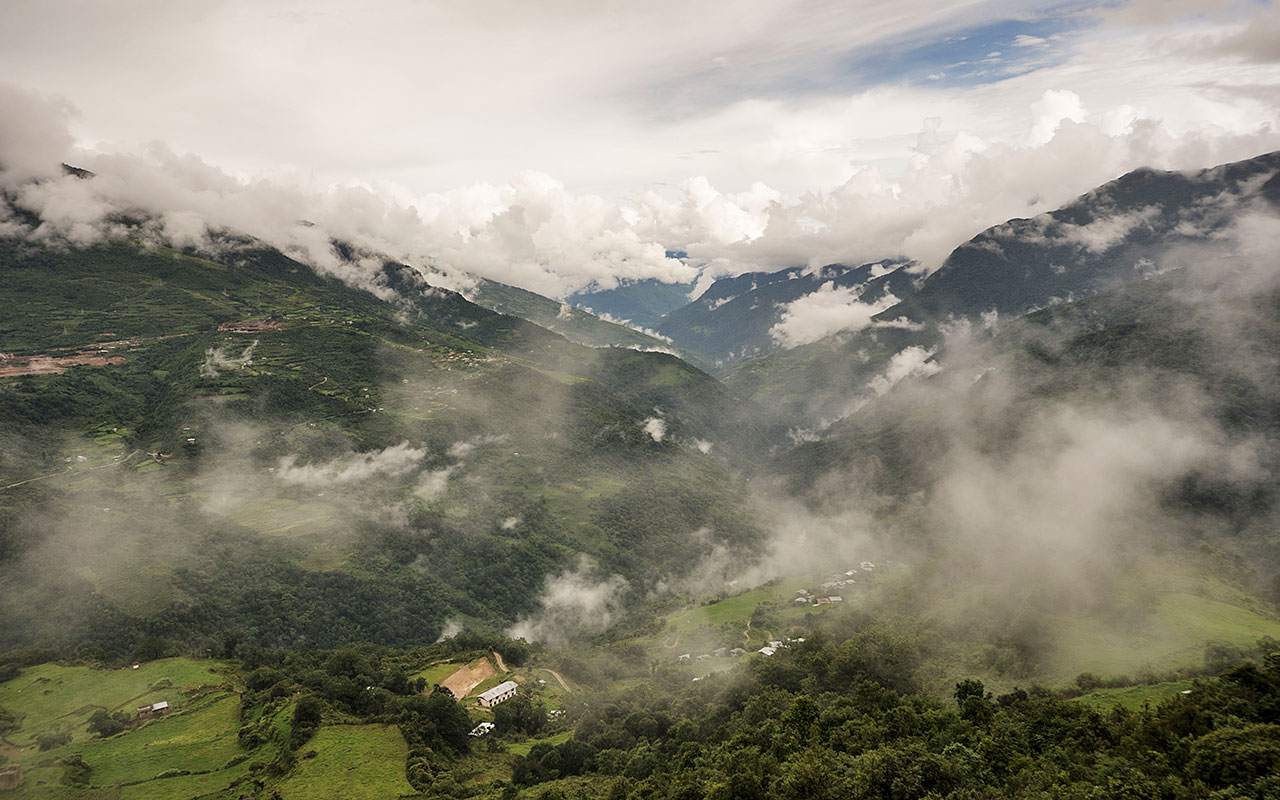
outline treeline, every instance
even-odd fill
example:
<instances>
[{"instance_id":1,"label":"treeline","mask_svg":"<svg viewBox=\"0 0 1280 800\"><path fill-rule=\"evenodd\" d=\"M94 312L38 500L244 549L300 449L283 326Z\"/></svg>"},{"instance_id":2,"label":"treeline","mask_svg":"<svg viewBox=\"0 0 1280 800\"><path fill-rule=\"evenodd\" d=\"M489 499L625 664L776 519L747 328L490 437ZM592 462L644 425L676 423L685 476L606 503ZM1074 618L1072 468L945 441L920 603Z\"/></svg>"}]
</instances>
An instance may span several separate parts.
<instances>
[{"instance_id":1,"label":"treeline","mask_svg":"<svg viewBox=\"0 0 1280 800\"><path fill-rule=\"evenodd\" d=\"M360 722L397 725L409 745L405 772L412 786L425 791L447 774L456 760L470 750L473 720L446 687L428 686L422 677L411 677L410 671L434 660L465 659L497 651L511 667L524 664L535 649L523 641L464 633L433 645L405 651L366 644L327 651L284 651L259 649L228 638L224 645L238 656L245 675L240 742L258 756L255 783L259 790L273 777L286 773L300 759L314 756L305 746L317 728L324 723ZM531 711L509 714L505 727L530 730Z\"/></svg>"},{"instance_id":2,"label":"treeline","mask_svg":"<svg viewBox=\"0 0 1280 800\"><path fill-rule=\"evenodd\" d=\"M571 708L574 737L561 745L537 744L515 763L506 795L525 790L533 797L688 798L954 798L1258 798L1280 797L1280 653L1268 654L1261 664L1245 662L1154 707L1099 711L1040 688L1018 689L995 698L973 679L956 684L953 701L943 703L917 693L900 680L913 655L882 630L837 644L819 637L726 677L676 684L651 682L641 688L603 693Z\"/></svg>"}]
</instances>

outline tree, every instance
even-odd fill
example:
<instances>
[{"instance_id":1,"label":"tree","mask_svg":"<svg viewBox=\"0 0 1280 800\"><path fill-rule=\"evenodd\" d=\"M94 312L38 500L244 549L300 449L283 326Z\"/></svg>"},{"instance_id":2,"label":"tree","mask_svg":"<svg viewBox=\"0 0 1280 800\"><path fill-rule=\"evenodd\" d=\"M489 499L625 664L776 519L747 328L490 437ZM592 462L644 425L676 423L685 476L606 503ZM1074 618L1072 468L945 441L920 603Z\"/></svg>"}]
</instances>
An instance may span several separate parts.
<instances>
[{"instance_id":1,"label":"tree","mask_svg":"<svg viewBox=\"0 0 1280 800\"><path fill-rule=\"evenodd\" d=\"M124 730L130 720L128 716L122 712L110 713L103 709L98 709L90 717L87 725L89 732L94 734L101 738L112 736Z\"/></svg>"}]
</instances>

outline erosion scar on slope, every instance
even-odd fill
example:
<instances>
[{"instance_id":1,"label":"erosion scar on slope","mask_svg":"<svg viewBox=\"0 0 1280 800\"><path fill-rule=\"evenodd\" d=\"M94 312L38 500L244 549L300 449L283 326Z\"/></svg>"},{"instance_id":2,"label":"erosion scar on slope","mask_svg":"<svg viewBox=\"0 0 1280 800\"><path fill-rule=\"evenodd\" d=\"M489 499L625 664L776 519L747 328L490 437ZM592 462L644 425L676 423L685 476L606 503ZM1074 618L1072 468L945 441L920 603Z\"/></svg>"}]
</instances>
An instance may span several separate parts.
<instances>
[{"instance_id":1,"label":"erosion scar on slope","mask_svg":"<svg viewBox=\"0 0 1280 800\"><path fill-rule=\"evenodd\" d=\"M487 679L497 674L492 664L488 658L483 658L457 669L439 684L450 690L459 701L466 697L475 687Z\"/></svg>"}]
</instances>

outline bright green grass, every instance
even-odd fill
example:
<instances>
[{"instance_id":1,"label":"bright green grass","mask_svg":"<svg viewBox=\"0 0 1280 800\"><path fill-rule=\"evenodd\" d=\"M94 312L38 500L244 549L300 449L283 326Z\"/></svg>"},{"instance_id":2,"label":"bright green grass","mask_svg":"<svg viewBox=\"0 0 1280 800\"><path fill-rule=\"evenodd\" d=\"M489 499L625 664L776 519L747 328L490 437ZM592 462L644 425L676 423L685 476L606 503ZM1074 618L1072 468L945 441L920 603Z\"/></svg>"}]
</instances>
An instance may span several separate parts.
<instances>
[{"instance_id":1,"label":"bright green grass","mask_svg":"<svg viewBox=\"0 0 1280 800\"><path fill-rule=\"evenodd\" d=\"M518 756L527 756L534 745L539 744L560 745L570 740L573 735L573 731L565 731L548 737L528 740L511 744L507 746L507 751Z\"/></svg>"},{"instance_id":2,"label":"bright green grass","mask_svg":"<svg viewBox=\"0 0 1280 800\"><path fill-rule=\"evenodd\" d=\"M300 749L303 754L315 750L317 756L303 759L288 777L276 788L285 800L385 800L414 792L405 775L405 765L408 749L403 737L395 726L372 725L324 726Z\"/></svg>"},{"instance_id":3,"label":"bright green grass","mask_svg":"<svg viewBox=\"0 0 1280 800\"><path fill-rule=\"evenodd\" d=\"M1150 703L1153 707L1161 701L1193 688L1193 681L1188 680L1113 689L1102 689L1080 697L1075 701L1104 711L1118 705L1134 710L1141 708L1144 703Z\"/></svg>"},{"instance_id":4,"label":"bright green grass","mask_svg":"<svg viewBox=\"0 0 1280 800\"><path fill-rule=\"evenodd\" d=\"M735 644L751 650L750 644L765 640L768 635L779 639L785 634L785 630L747 630L747 624L759 604L778 602L781 607L774 615L785 624L792 624L800 620L806 613L827 611L840 605L826 605L815 608L811 606L793 607L792 602L797 590L810 584L803 578L794 578L781 581L775 585L760 587L708 605L689 606L668 616L661 638L667 646L678 640L685 643L691 635L721 631L727 625L739 634L734 637ZM687 652L677 644L670 649L680 652Z\"/></svg>"},{"instance_id":5,"label":"bright green grass","mask_svg":"<svg viewBox=\"0 0 1280 800\"><path fill-rule=\"evenodd\" d=\"M544 491L549 511L559 517L584 520L590 517L590 501L602 496L613 495L625 488L624 482L614 477L602 474L583 478L571 483L546 487Z\"/></svg>"},{"instance_id":6,"label":"bright green grass","mask_svg":"<svg viewBox=\"0 0 1280 800\"><path fill-rule=\"evenodd\" d=\"M425 679L428 688L439 683L459 668L459 664L449 662L445 662L428 666L410 676L413 679L421 678Z\"/></svg>"},{"instance_id":7,"label":"bright green grass","mask_svg":"<svg viewBox=\"0 0 1280 800\"><path fill-rule=\"evenodd\" d=\"M122 800L170 800L174 798L196 797L224 790L234 781L247 775L250 770L250 761L245 761L230 768L200 775L179 776L148 781L127 787L120 787L119 796ZM229 794L229 797L238 797L240 792Z\"/></svg>"},{"instance_id":8,"label":"bright green grass","mask_svg":"<svg viewBox=\"0 0 1280 800\"><path fill-rule=\"evenodd\" d=\"M92 769L91 782L95 787L149 780L168 770L210 771L220 769L232 758L246 752L238 743L239 698L232 694L224 694L202 700L195 708L145 723L140 728L106 739L86 742L78 748Z\"/></svg>"},{"instance_id":9,"label":"bright green grass","mask_svg":"<svg viewBox=\"0 0 1280 800\"><path fill-rule=\"evenodd\" d=\"M17 677L0 685L0 705L22 718L21 729L8 735L9 742L22 746L31 745L36 734L46 729L69 728L80 738L88 738L83 724L96 708L134 712L136 705L166 699L181 707L180 689L219 684L229 681L225 666L219 662L173 658L144 663L137 669L97 669L46 664L26 669ZM167 680L172 687L153 690L152 686Z\"/></svg>"},{"instance_id":10,"label":"bright green grass","mask_svg":"<svg viewBox=\"0 0 1280 800\"><path fill-rule=\"evenodd\" d=\"M1081 672L1089 671L1105 677L1128 675L1147 669L1159 672L1202 665L1205 645L1210 642L1224 642L1243 648L1252 648L1261 636L1280 637L1280 623L1241 605L1182 592L1172 592L1159 598L1149 619L1139 632L1125 632L1092 617L1060 619L1054 625L1058 646L1053 669L1046 677L1051 683L1066 684Z\"/></svg>"},{"instance_id":11,"label":"bright green grass","mask_svg":"<svg viewBox=\"0 0 1280 800\"><path fill-rule=\"evenodd\" d=\"M515 757L508 753L490 753L477 750L454 762L451 773L460 784L487 786L498 780L509 781L511 777L511 768Z\"/></svg>"}]
</instances>

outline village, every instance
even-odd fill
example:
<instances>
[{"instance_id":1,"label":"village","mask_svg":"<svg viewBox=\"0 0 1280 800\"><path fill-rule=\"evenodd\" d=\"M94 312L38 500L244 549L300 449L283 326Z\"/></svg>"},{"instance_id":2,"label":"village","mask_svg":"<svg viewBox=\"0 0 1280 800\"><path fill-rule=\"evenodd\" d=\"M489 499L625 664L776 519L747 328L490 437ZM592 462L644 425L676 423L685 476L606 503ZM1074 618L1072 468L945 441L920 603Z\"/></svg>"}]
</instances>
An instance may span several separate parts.
<instances>
[{"instance_id":1,"label":"village","mask_svg":"<svg viewBox=\"0 0 1280 800\"><path fill-rule=\"evenodd\" d=\"M868 560L864 560L842 573L830 574L813 585L796 588L787 605L792 609L818 609L845 602L845 595L858 591L864 591L874 585L878 565ZM696 654L691 651L678 654L674 657L678 664L688 665L720 659L735 659L754 653L762 657L769 657L786 648L805 641L801 635L768 638L762 646L748 648L740 646L721 646ZM756 606L752 621L747 621L747 629L741 633L748 639L755 616L765 607L763 603ZM801 626L791 625L788 632L795 633L801 631ZM725 603L733 602L731 597Z\"/></svg>"}]
</instances>

